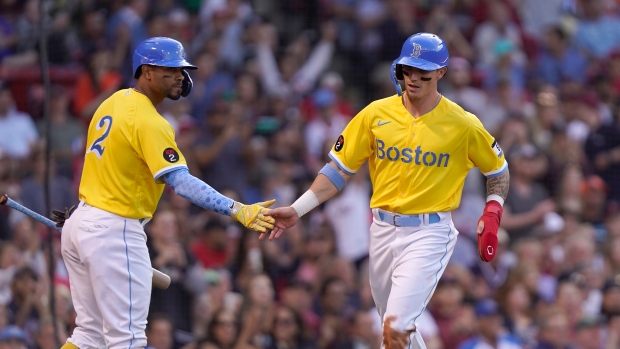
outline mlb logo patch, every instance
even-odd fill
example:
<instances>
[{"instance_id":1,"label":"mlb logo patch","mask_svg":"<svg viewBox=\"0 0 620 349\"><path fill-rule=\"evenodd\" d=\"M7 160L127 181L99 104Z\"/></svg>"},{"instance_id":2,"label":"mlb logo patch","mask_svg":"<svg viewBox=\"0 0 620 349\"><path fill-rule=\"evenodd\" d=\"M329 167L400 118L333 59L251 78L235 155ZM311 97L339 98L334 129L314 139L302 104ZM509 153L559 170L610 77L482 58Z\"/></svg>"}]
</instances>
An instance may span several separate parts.
<instances>
[{"instance_id":1,"label":"mlb logo patch","mask_svg":"<svg viewBox=\"0 0 620 349\"><path fill-rule=\"evenodd\" d=\"M494 141L492 145L491 146L494 152L496 153L497 157L501 157L503 155L503 151L502 150L497 142L498 141Z\"/></svg>"}]
</instances>

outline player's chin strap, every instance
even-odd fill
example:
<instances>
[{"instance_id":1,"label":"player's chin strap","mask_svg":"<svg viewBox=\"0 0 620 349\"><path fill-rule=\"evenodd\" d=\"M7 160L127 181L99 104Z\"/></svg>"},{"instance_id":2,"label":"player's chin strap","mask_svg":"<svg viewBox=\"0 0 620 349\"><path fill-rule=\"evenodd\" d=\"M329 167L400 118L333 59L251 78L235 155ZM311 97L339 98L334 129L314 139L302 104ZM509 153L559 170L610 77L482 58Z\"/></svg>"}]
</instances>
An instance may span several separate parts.
<instances>
[{"instance_id":1,"label":"player's chin strap","mask_svg":"<svg viewBox=\"0 0 620 349\"><path fill-rule=\"evenodd\" d=\"M400 84L396 78L395 72L396 68L396 62L393 62L391 66L391 78L395 88L398 95L398 96L402 96L403 92L402 93L402 88Z\"/></svg>"}]
</instances>

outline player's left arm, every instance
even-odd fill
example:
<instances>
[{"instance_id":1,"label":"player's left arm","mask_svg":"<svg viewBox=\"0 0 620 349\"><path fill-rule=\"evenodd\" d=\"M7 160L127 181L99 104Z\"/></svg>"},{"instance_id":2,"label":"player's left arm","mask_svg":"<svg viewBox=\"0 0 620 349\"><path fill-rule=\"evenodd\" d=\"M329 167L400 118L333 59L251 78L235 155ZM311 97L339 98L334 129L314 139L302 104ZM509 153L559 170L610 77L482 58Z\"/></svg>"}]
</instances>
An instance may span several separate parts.
<instances>
[{"instance_id":1,"label":"player's left arm","mask_svg":"<svg viewBox=\"0 0 620 349\"><path fill-rule=\"evenodd\" d=\"M498 243L498 239L497 235L503 212L503 205L508 195L510 177L508 167L504 153L497 142L486 130L478 119L472 115L468 143L468 156L475 166L479 167L481 171L487 178L487 195L486 204L483 213L478 222L477 230L478 238L478 250L481 260L487 262L491 261L495 256Z\"/></svg>"}]
</instances>

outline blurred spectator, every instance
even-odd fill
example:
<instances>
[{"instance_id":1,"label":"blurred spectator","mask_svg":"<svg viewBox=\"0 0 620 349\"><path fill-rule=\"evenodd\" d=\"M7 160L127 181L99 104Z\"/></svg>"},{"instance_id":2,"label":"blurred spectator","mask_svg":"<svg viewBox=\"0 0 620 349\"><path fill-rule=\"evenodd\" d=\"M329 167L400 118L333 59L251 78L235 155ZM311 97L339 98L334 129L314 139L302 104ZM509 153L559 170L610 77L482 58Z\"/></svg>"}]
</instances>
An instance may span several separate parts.
<instances>
[{"instance_id":1,"label":"blurred spectator","mask_svg":"<svg viewBox=\"0 0 620 349\"><path fill-rule=\"evenodd\" d=\"M563 80L571 80L577 82L582 83L586 77L588 62L581 52L572 47L569 35L561 26L556 25L544 29L544 41L543 48L535 61L536 65L534 80L558 86Z\"/></svg>"},{"instance_id":2,"label":"blurred spectator","mask_svg":"<svg viewBox=\"0 0 620 349\"><path fill-rule=\"evenodd\" d=\"M311 121L307 123L304 129L304 137L308 160L308 165L313 171L318 172L324 163L321 161L324 155L324 145L328 140L331 144L338 138L347 123L347 119L337 111L337 99L336 95L333 91L326 89L320 89L313 94L314 105L316 108L316 115Z\"/></svg>"},{"instance_id":3,"label":"blurred spectator","mask_svg":"<svg viewBox=\"0 0 620 349\"><path fill-rule=\"evenodd\" d=\"M148 237L147 243L153 267L170 276L171 284L166 290L152 289L149 313L164 313L169 316L175 330L189 333L192 329L191 318L187 316L190 312L194 297L204 291L206 287L203 270L188 250L179 240L178 231L174 214L170 210L162 209L156 212L152 221L147 227Z\"/></svg>"},{"instance_id":4,"label":"blurred spectator","mask_svg":"<svg viewBox=\"0 0 620 349\"><path fill-rule=\"evenodd\" d=\"M36 143L39 136L37 132L36 127L30 115L19 111L16 108L12 92L8 84L0 81L0 149L4 150L9 158L18 159L24 159L28 157Z\"/></svg>"},{"instance_id":5,"label":"blurred spectator","mask_svg":"<svg viewBox=\"0 0 620 349\"><path fill-rule=\"evenodd\" d=\"M145 19L149 10L149 0L130 0L117 10L110 16L107 24L106 33L107 42L113 44L112 49L112 55L110 61L112 67L120 72L122 77L126 83L133 81L132 60L134 49L139 43L147 38L147 29L145 23Z\"/></svg>"},{"instance_id":6,"label":"blurred spectator","mask_svg":"<svg viewBox=\"0 0 620 349\"><path fill-rule=\"evenodd\" d=\"M271 335L271 344L264 349L285 349L290 348L307 349L316 348L314 341L310 337L300 314L296 313L293 309L285 306L278 306L275 311Z\"/></svg>"},{"instance_id":7,"label":"blurred spectator","mask_svg":"<svg viewBox=\"0 0 620 349\"><path fill-rule=\"evenodd\" d=\"M607 198L609 190L607 184L599 177L594 175L587 178L584 178L580 186L580 190L582 197L582 212L581 216L584 223L588 223L600 228L603 229L602 224L604 221L607 210ZM601 239L605 237L605 232L600 232L597 238Z\"/></svg>"},{"instance_id":8,"label":"blurred spectator","mask_svg":"<svg viewBox=\"0 0 620 349\"><path fill-rule=\"evenodd\" d=\"M509 49L514 51L510 58L512 62L518 66L522 66L525 62L525 55L522 49L522 43L519 29L513 22L510 17L510 13L506 3L500 0L487 1L488 5L488 19L477 27L472 40L477 56L477 67L486 70L496 65L500 55L504 53Z\"/></svg>"},{"instance_id":9,"label":"blurred spectator","mask_svg":"<svg viewBox=\"0 0 620 349\"><path fill-rule=\"evenodd\" d=\"M447 75L449 85L443 93L445 97L460 105L466 110L479 118L487 130L494 133L502 119L500 118L489 118L486 113L488 106L488 95L482 90L471 85L472 75L471 65L469 61L460 57L452 57L450 63L450 74Z\"/></svg>"},{"instance_id":10,"label":"blurred spectator","mask_svg":"<svg viewBox=\"0 0 620 349\"><path fill-rule=\"evenodd\" d=\"M538 336L538 342L534 349L572 349L572 341L570 335L572 331L569 325L568 319L564 310L558 306L550 306L542 311L540 315L537 317L537 321L539 329Z\"/></svg>"},{"instance_id":11,"label":"blurred spectator","mask_svg":"<svg viewBox=\"0 0 620 349\"><path fill-rule=\"evenodd\" d=\"M14 68L20 68L34 65L37 61L39 57L39 43L38 39L39 30L49 30L49 21L46 17L44 21L44 28L40 28L40 23L39 0L28 0L23 3L23 10L19 15L15 23L15 41L14 54L6 57L2 62L3 66Z\"/></svg>"},{"instance_id":12,"label":"blurred spectator","mask_svg":"<svg viewBox=\"0 0 620 349\"><path fill-rule=\"evenodd\" d=\"M355 264L359 268L361 262L367 259L370 241L369 234L369 227L371 219L371 211L368 209L370 200L371 186L367 178L368 167L364 166L358 170L357 175L351 179L341 193L326 203L326 217L333 228L335 236L338 255Z\"/></svg>"},{"instance_id":13,"label":"blurred spectator","mask_svg":"<svg viewBox=\"0 0 620 349\"><path fill-rule=\"evenodd\" d=\"M85 147L85 130L82 124L75 120L71 114L69 108L70 97L68 92L63 86L57 85L52 88L50 96L50 121L51 125L50 138L50 142L51 156L55 159L56 173L64 177L72 178L72 163L75 155L82 154ZM42 120L37 125L39 134L44 137L47 137L46 122Z\"/></svg>"},{"instance_id":14,"label":"blurred spectator","mask_svg":"<svg viewBox=\"0 0 620 349\"><path fill-rule=\"evenodd\" d=\"M509 280L513 282L508 282L499 289L497 297L504 319L504 324L509 332L517 339L519 343L525 347L530 347L534 344L536 331L535 320L533 316L535 303L534 305L533 297L526 286L521 282ZM483 327L486 324L478 324Z\"/></svg>"},{"instance_id":15,"label":"blurred spectator","mask_svg":"<svg viewBox=\"0 0 620 349\"><path fill-rule=\"evenodd\" d=\"M522 20L523 31L525 35L532 38L534 42L540 42L544 39L545 29L551 26L556 26L560 24L564 13L568 11L566 2L562 0L550 0L542 2L535 0L525 0L520 2L520 12Z\"/></svg>"},{"instance_id":16,"label":"blurred spectator","mask_svg":"<svg viewBox=\"0 0 620 349\"><path fill-rule=\"evenodd\" d=\"M197 345L197 349L230 349L235 348L236 341L246 340L249 338L240 336L240 325L233 311L226 309L221 309L216 311L213 318L208 326L207 335L205 339L199 341Z\"/></svg>"},{"instance_id":17,"label":"blurred spectator","mask_svg":"<svg viewBox=\"0 0 620 349\"><path fill-rule=\"evenodd\" d=\"M46 291L39 277L33 269L28 267L23 267L16 271L11 286L12 301L6 306L9 310L9 323L24 329L31 339L39 325L41 320L49 316L49 310L47 306L46 298L42 298Z\"/></svg>"},{"instance_id":18,"label":"blurred spectator","mask_svg":"<svg viewBox=\"0 0 620 349\"><path fill-rule=\"evenodd\" d=\"M582 50L591 58L605 58L612 50L620 45L620 19L616 13L606 13L604 9L604 0L584 0L580 2L582 12L582 16L579 20L574 35L574 41L578 48Z\"/></svg>"},{"instance_id":19,"label":"blurred spectator","mask_svg":"<svg viewBox=\"0 0 620 349\"><path fill-rule=\"evenodd\" d=\"M7 326L0 331L0 349L28 349L30 346L30 341L27 333L23 331L20 327L16 326Z\"/></svg>"},{"instance_id":20,"label":"blurred spectator","mask_svg":"<svg viewBox=\"0 0 620 349\"><path fill-rule=\"evenodd\" d=\"M305 329L306 335L313 336L318 332L320 318L312 309L313 294L312 293L312 285L306 282L293 278L280 292L280 304L291 309L302 318L304 325L299 329Z\"/></svg>"},{"instance_id":21,"label":"blurred spectator","mask_svg":"<svg viewBox=\"0 0 620 349\"><path fill-rule=\"evenodd\" d=\"M505 212L502 222L502 227L507 230L511 238L511 244L513 245L521 239L528 236L532 236L534 227L542 223L547 215L555 210L556 206L552 199L542 185L535 181L538 174L537 166L541 159L541 155L534 145L529 144L515 146L509 150L507 156L511 164L511 184L508 197L505 204Z\"/></svg>"},{"instance_id":22,"label":"blurred spectator","mask_svg":"<svg viewBox=\"0 0 620 349\"><path fill-rule=\"evenodd\" d=\"M217 58L211 53L207 51L203 51L196 56L195 63L198 69L193 75L194 86L191 95L187 97L191 104L191 109L189 113L192 116L198 121L204 123L209 114L219 107L218 102L221 98L226 98L234 92L235 80L231 74L220 67Z\"/></svg>"},{"instance_id":23,"label":"blurred spectator","mask_svg":"<svg viewBox=\"0 0 620 349\"><path fill-rule=\"evenodd\" d=\"M491 299L484 299L476 303L474 311L477 319L478 335L459 345L459 349L487 348L488 346L499 349L508 348L514 349L523 348L518 338L511 334L506 332L502 325L502 318L499 307L495 301Z\"/></svg>"},{"instance_id":24,"label":"blurred spectator","mask_svg":"<svg viewBox=\"0 0 620 349\"><path fill-rule=\"evenodd\" d=\"M174 326L171 318L165 313L152 312L149 315L146 331L147 341L147 345L145 349L171 349L175 348L174 333Z\"/></svg>"},{"instance_id":25,"label":"blurred spectator","mask_svg":"<svg viewBox=\"0 0 620 349\"><path fill-rule=\"evenodd\" d=\"M337 36L335 24L327 22L321 27L321 39L316 45L308 57L302 57L299 53L294 51L295 46L289 46L288 50L276 61L272 45L278 41L274 27L263 26L258 29L257 55L261 70L261 77L263 86L268 96L295 97L309 92L321 75L327 68L334 51L334 42ZM299 44L303 44L300 40ZM304 40L304 38L297 39Z\"/></svg>"},{"instance_id":26,"label":"blurred spectator","mask_svg":"<svg viewBox=\"0 0 620 349\"><path fill-rule=\"evenodd\" d=\"M435 293L428 306L430 312L437 324L441 340L445 349L452 349L456 348L473 335L475 330L475 315L472 307L464 302L465 291L455 277L450 274L450 265L438 283Z\"/></svg>"},{"instance_id":27,"label":"blurred spectator","mask_svg":"<svg viewBox=\"0 0 620 349\"><path fill-rule=\"evenodd\" d=\"M575 331L576 331L575 349L598 349L603 347L603 341L602 337L603 333L603 327L604 323L598 318L585 317L577 323Z\"/></svg>"},{"instance_id":28,"label":"blurred spectator","mask_svg":"<svg viewBox=\"0 0 620 349\"><path fill-rule=\"evenodd\" d=\"M223 222L217 219L210 219L207 223L198 233L198 239L192 244L191 249L192 253L203 268L214 269L224 268L229 260L228 246L227 227Z\"/></svg>"},{"instance_id":29,"label":"blurred spectator","mask_svg":"<svg viewBox=\"0 0 620 349\"><path fill-rule=\"evenodd\" d=\"M78 77L75 88L72 108L74 114L87 126L95 111L101 103L119 89L123 78L112 66L111 57L111 52L106 46L97 46L86 52L84 67L85 68Z\"/></svg>"},{"instance_id":30,"label":"blurred spectator","mask_svg":"<svg viewBox=\"0 0 620 349\"><path fill-rule=\"evenodd\" d=\"M337 343L332 346L333 348L352 349L357 349L361 348L368 349L380 347L382 340L381 334L373 329L373 320L370 314L364 311L357 311L352 318L350 322L350 328L347 332L345 338L341 338Z\"/></svg>"},{"instance_id":31,"label":"blurred spectator","mask_svg":"<svg viewBox=\"0 0 620 349\"><path fill-rule=\"evenodd\" d=\"M605 282L603 289L603 297L601 307L601 313L610 321L615 317L620 316L620 274L615 274Z\"/></svg>"},{"instance_id":32,"label":"blurred spectator","mask_svg":"<svg viewBox=\"0 0 620 349\"><path fill-rule=\"evenodd\" d=\"M459 27L459 22L451 20L452 14L449 9L454 5L454 1L451 5L448 1L438 1L430 10L424 26L424 31L434 33L441 37L446 43L451 56L464 58L468 60L473 60L476 53L474 47L466 38Z\"/></svg>"},{"instance_id":33,"label":"blurred spectator","mask_svg":"<svg viewBox=\"0 0 620 349\"><path fill-rule=\"evenodd\" d=\"M194 155L202 174L201 178L214 188L230 188L244 195L247 184L245 157L247 153L247 142L249 134L240 122L237 115L228 115L229 110L225 105L212 110L205 116L206 124L201 135L194 146Z\"/></svg>"},{"instance_id":34,"label":"blurred spectator","mask_svg":"<svg viewBox=\"0 0 620 349\"><path fill-rule=\"evenodd\" d=\"M0 244L0 304L3 306L7 305L11 299L11 283L15 273L22 265L22 261L19 257L17 248L9 241L2 241ZM5 311L3 315L7 315Z\"/></svg>"},{"instance_id":35,"label":"blurred spectator","mask_svg":"<svg viewBox=\"0 0 620 349\"><path fill-rule=\"evenodd\" d=\"M595 174L599 175L609 187L609 199L620 203L620 172L620 127L613 125L606 125L599 123L591 132L588 136L585 141L584 151Z\"/></svg>"},{"instance_id":36,"label":"blurred spectator","mask_svg":"<svg viewBox=\"0 0 620 349\"><path fill-rule=\"evenodd\" d=\"M42 246L42 237L40 233L39 227L31 218L24 217L13 226L13 234L11 242L16 249L19 260L18 265L21 267L27 266L34 270L39 277L47 276L45 255Z\"/></svg>"},{"instance_id":37,"label":"blurred spectator","mask_svg":"<svg viewBox=\"0 0 620 349\"><path fill-rule=\"evenodd\" d=\"M21 200L24 205L34 211L46 217L51 215L51 209L63 210L77 204L77 195L74 190L70 179L67 175L58 173L58 167L55 155L49 158L49 168L47 174L46 171L46 158L43 150L36 150L31 156L32 174L24 178L22 182L21 195ZM45 198L45 188L46 174L48 175L50 194L50 206L48 209Z\"/></svg>"},{"instance_id":38,"label":"blurred spectator","mask_svg":"<svg viewBox=\"0 0 620 349\"><path fill-rule=\"evenodd\" d=\"M57 348L57 343L62 343L66 340L67 336L66 329L61 325L63 325L62 321L58 321L57 325L58 331L56 335L53 321L49 319L44 319L39 325L36 333L33 337L34 345L34 349L53 349Z\"/></svg>"}]
</instances>

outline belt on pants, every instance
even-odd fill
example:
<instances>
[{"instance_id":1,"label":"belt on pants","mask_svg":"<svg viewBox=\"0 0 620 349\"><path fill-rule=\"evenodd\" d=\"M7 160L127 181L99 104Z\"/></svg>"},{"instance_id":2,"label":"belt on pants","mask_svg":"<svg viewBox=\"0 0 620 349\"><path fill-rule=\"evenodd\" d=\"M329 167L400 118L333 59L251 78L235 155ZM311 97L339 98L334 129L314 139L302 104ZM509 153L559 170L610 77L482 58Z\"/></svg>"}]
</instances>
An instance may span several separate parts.
<instances>
[{"instance_id":1,"label":"belt on pants","mask_svg":"<svg viewBox=\"0 0 620 349\"><path fill-rule=\"evenodd\" d=\"M419 226L424 224L423 218L425 214L409 215L396 214L388 212L381 210L378 211L378 216L381 221L391 224L398 227L414 227ZM428 214L428 224L432 224L440 222L440 215L436 213Z\"/></svg>"}]
</instances>

